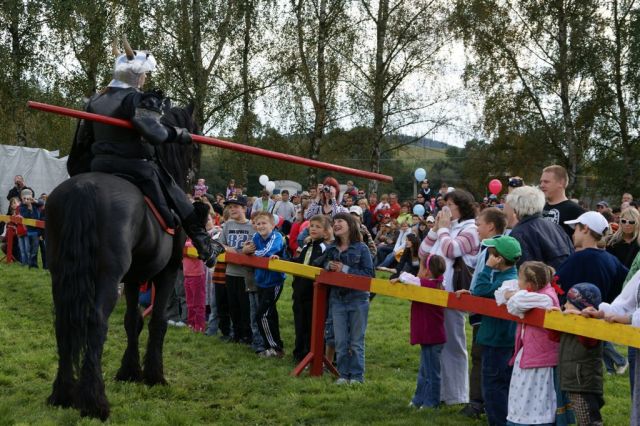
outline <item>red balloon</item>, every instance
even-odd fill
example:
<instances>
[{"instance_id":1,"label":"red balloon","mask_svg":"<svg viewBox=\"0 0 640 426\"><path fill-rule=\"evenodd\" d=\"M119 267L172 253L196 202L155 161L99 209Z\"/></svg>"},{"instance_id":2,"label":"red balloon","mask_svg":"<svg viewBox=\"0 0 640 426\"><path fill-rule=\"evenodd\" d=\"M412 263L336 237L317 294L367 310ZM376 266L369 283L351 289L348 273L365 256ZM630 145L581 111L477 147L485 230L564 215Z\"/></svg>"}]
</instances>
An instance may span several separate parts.
<instances>
[{"instance_id":1,"label":"red balloon","mask_svg":"<svg viewBox=\"0 0 640 426\"><path fill-rule=\"evenodd\" d=\"M488 187L489 190L492 194L497 195L502 189L502 185L501 181L497 179L494 179L489 182Z\"/></svg>"}]
</instances>

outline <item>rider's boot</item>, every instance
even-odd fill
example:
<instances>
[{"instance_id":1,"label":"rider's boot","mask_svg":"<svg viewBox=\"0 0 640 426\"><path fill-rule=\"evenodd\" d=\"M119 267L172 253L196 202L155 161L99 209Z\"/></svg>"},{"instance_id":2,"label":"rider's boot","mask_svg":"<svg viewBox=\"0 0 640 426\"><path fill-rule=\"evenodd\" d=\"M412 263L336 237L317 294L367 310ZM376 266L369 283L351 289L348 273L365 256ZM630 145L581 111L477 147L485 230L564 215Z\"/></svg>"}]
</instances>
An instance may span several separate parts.
<instances>
[{"instance_id":1,"label":"rider's boot","mask_svg":"<svg viewBox=\"0 0 640 426\"><path fill-rule=\"evenodd\" d=\"M217 256L225 251L224 247L218 242L212 239L201 224L195 212L184 219L182 223L185 231L192 241L199 254L199 258L205 261L206 266L210 268L216 264Z\"/></svg>"}]
</instances>

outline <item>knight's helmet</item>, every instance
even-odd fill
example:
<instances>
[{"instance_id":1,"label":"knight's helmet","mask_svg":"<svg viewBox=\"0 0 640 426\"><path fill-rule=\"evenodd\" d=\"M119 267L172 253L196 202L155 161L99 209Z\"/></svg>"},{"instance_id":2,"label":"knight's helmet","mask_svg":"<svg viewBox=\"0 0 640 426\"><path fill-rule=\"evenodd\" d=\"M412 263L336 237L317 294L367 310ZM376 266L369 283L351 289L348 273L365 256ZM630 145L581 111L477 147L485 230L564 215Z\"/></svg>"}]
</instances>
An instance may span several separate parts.
<instances>
[{"instance_id":1,"label":"knight's helmet","mask_svg":"<svg viewBox=\"0 0 640 426\"><path fill-rule=\"evenodd\" d=\"M129 44L126 38L123 38L123 45L125 53L121 54L118 48L115 39L112 46L112 52L116 57L113 78L108 86L111 87L128 88L130 87L139 88L140 84L141 76L149 72L155 71L156 67L156 63L155 59L151 53L142 50L134 51Z\"/></svg>"}]
</instances>

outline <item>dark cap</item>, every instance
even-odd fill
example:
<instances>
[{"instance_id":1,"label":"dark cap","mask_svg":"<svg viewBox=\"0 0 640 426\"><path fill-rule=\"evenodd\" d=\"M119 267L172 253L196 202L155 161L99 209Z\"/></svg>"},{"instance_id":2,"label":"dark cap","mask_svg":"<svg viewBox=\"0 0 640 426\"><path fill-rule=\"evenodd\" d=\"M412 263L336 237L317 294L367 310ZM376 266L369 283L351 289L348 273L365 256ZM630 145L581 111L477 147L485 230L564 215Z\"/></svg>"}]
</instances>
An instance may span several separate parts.
<instances>
[{"instance_id":1,"label":"dark cap","mask_svg":"<svg viewBox=\"0 0 640 426\"><path fill-rule=\"evenodd\" d=\"M228 199L224 202L225 206L233 204L239 205L244 207L248 206L247 205L246 197L242 196L238 196L240 197Z\"/></svg>"}]
</instances>

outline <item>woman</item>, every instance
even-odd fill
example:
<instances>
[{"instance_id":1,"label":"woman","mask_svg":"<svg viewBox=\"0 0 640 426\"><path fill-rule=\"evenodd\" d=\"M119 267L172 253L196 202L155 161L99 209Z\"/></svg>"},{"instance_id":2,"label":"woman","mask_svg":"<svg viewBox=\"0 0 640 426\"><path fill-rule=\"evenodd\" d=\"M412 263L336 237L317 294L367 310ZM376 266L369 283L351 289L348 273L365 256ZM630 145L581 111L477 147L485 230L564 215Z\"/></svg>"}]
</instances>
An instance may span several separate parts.
<instances>
[{"instance_id":1,"label":"woman","mask_svg":"<svg viewBox=\"0 0 640 426\"><path fill-rule=\"evenodd\" d=\"M620 225L618 229L610 238L607 242L606 250L613 255L618 258L625 267L630 268L633 261L640 250L639 238L640 236L640 211L630 208L625 210L621 213L619 221Z\"/></svg>"},{"instance_id":2,"label":"woman","mask_svg":"<svg viewBox=\"0 0 640 426\"><path fill-rule=\"evenodd\" d=\"M411 233L407 235L406 234L405 249L396 267L396 272L390 276L390 280L396 278L403 272L407 272L414 276L418 275L420 262L419 255L420 240L417 235Z\"/></svg>"},{"instance_id":3,"label":"woman","mask_svg":"<svg viewBox=\"0 0 640 426\"><path fill-rule=\"evenodd\" d=\"M461 190L455 190L444 195L445 204L435 218L435 224L424 239L420 247L420 257L424 260L430 254L444 256L447 266L444 277L445 290L453 292L453 264L455 259L459 257L472 269L475 265L480 243L475 220L474 198L468 192ZM465 324L465 313L457 310L445 310L445 327L447 340L442 353L442 379L441 398L445 404L454 404L467 403L469 398L468 365L468 357L466 347Z\"/></svg>"},{"instance_id":4,"label":"woman","mask_svg":"<svg viewBox=\"0 0 640 426\"><path fill-rule=\"evenodd\" d=\"M339 213L348 213L348 210L337 202L340 195L340 189L338 181L332 177L327 177L322 184L318 184L316 197L310 204L304 216L305 219L309 219L318 214L324 215L332 218Z\"/></svg>"},{"instance_id":5,"label":"woman","mask_svg":"<svg viewBox=\"0 0 640 426\"><path fill-rule=\"evenodd\" d=\"M374 225L373 216L370 210L369 204L366 198L361 198L357 201L357 205L361 208L363 213L362 218L362 222L367 228L372 235L374 235L372 231Z\"/></svg>"}]
</instances>

